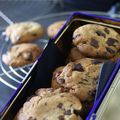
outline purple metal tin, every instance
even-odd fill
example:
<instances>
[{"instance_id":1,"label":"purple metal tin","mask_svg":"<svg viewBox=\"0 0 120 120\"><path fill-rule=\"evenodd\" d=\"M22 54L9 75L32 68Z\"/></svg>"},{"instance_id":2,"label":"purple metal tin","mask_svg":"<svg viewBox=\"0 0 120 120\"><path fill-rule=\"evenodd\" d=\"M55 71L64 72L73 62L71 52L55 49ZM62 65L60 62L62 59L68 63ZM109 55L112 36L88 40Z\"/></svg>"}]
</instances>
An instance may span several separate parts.
<instances>
[{"instance_id":1,"label":"purple metal tin","mask_svg":"<svg viewBox=\"0 0 120 120\"><path fill-rule=\"evenodd\" d=\"M95 15L85 13L75 12L76 13L72 13L72 14L68 19L57 35L56 35L52 41L49 41L49 42L45 49L42 53L38 58L36 62L37 65L38 62L39 61L40 61L50 45L52 44L50 43L57 45L57 42L56 41L61 34L68 24L69 23L70 23L72 19L73 19L77 16L84 18L84 19L87 18L95 19L95 18L111 20L113 21L120 22L120 20L114 19L109 18ZM97 99L96 100L93 106L93 107L90 112L86 119L86 120L90 120L92 115L94 115L93 119L95 119L95 114L97 110L98 109L99 109L100 104L102 101L112 82L112 81L116 74L120 66L120 59L116 64L116 65L109 79L107 84L106 85L106 86L103 91L99 98ZM1 112L2 113L7 107L17 94L19 92L23 85L20 85L16 92L15 93L11 98L10 101L9 101ZM29 73L26 78L27 80L29 76ZM31 69L31 70L32 71L34 68ZM36 65L34 66L35 68L36 66Z\"/></svg>"}]
</instances>

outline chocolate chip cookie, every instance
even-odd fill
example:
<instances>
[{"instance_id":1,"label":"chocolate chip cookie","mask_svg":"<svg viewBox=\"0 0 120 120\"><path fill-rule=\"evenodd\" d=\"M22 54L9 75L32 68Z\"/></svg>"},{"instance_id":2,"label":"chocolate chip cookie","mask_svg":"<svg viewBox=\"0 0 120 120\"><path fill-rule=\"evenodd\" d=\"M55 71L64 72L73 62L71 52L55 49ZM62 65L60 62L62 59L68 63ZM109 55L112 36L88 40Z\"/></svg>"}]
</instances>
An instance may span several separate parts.
<instances>
[{"instance_id":1,"label":"chocolate chip cookie","mask_svg":"<svg viewBox=\"0 0 120 120\"><path fill-rule=\"evenodd\" d=\"M103 61L94 59L86 58L82 58L84 59L76 60L78 61L68 63L63 69L61 73L57 76L56 81L57 83L52 85L53 88L56 88L56 84L59 84L59 85L64 87L65 88L69 89L69 92L74 94L82 101L92 101L94 98L96 90L96 88L98 77L100 73L100 71L102 64Z\"/></svg>"},{"instance_id":2,"label":"chocolate chip cookie","mask_svg":"<svg viewBox=\"0 0 120 120\"><path fill-rule=\"evenodd\" d=\"M116 31L111 28L106 27L104 26L93 24L89 24L82 26L76 29L73 34L73 42L76 47L77 45L77 47L80 51L82 53L88 56L88 57L101 58L110 58L114 56L120 48L120 36Z\"/></svg>"},{"instance_id":3,"label":"chocolate chip cookie","mask_svg":"<svg viewBox=\"0 0 120 120\"><path fill-rule=\"evenodd\" d=\"M24 44L20 44L12 46L4 55L3 53L2 59L5 64L10 66L10 65L14 67L18 67L26 65L34 62L40 54L42 52L42 48L41 48L35 44L29 43L22 43Z\"/></svg>"},{"instance_id":4,"label":"chocolate chip cookie","mask_svg":"<svg viewBox=\"0 0 120 120\"><path fill-rule=\"evenodd\" d=\"M52 94L52 93L47 96L46 97L45 92L46 92L50 93L51 90L49 89L45 89L41 90L44 92L43 94L41 93L39 93L39 96L35 96L30 99L29 101L25 102L23 106L16 116L15 120L82 120L82 119L77 113L76 115L76 110L78 113L78 111L80 112L82 108L82 106L78 98L71 94L72 93L61 92L63 93L56 92L54 91L56 94ZM52 91L53 93L53 89ZM42 98L41 96L42 95Z\"/></svg>"},{"instance_id":5,"label":"chocolate chip cookie","mask_svg":"<svg viewBox=\"0 0 120 120\"><path fill-rule=\"evenodd\" d=\"M7 27L5 32L7 37L9 37L11 41L13 44L18 43L24 43L32 41L37 39L43 36L44 34L44 30L42 26L41 25L41 24L34 22L21 22L19 23L15 23Z\"/></svg>"},{"instance_id":6,"label":"chocolate chip cookie","mask_svg":"<svg viewBox=\"0 0 120 120\"><path fill-rule=\"evenodd\" d=\"M73 61L73 62L80 59L87 57L85 56L79 51L77 47L73 47L70 52L68 59L69 61Z\"/></svg>"},{"instance_id":7,"label":"chocolate chip cookie","mask_svg":"<svg viewBox=\"0 0 120 120\"><path fill-rule=\"evenodd\" d=\"M52 23L49 27L48 25L47 32L47 33L50 38L54 38L55 36L59 31L62 27L64 25L65 21L59 21L54 23Z\"/></svg>"}]
</instances>

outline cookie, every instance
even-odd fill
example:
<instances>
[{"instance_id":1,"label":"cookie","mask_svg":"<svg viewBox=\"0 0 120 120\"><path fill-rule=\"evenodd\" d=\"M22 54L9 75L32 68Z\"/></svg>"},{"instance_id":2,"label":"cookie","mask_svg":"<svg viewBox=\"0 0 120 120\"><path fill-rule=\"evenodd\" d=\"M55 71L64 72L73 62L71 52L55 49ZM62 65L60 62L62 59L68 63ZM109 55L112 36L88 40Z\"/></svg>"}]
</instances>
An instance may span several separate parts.
<instances>
[{"instance_id":1,"label":"cookie","mask_svg":"<svg viewBox=\"0 0 120 120\"><path fill-rule=\"evenodd\" d=\"M22 43L24 44L20 44L12 46L4 55L3 53L2 59L5 64L10 66L17 67L23 66L34 62L40 54L42 52L42 48L41 48L35 44L29 43Z\"/></svg>"},{"instance_id":2,"label":"cookie","mask_svg":"<svg viewBox=\"0 0 120 120\"><path fill-rule=\"evenodd\" d=\"M53 92L57 94L52 94L51 92L51 95L46 97L46 95L44 94L41 98L41 96L36 96L32 97L29 101L25 102L23 106L18 113L15 119L16 120L82 120L82 119L77 113L76 115L76 111L79 112L81 111L82 107L82 106L78 98L73 95L72 94L63 92L64 93L55 92ZM46 89L42 90L44 93L47 92L47 89L45 90ZM49 88L48 91L50 90Z\"/></svg>"},{"instance_id":3,"label":"cookie","mask_svg":"<svg viewBox=\"0 0 120 120\"><path fill-rule=\"evenodd\" d=\"M80 59L87 57L85 56L79 51L77 47L73 47L70 52L69 56L68 60L69 58L69 61L73 61L73 62Z\"/></svg>"},{"instance_id":4,"label":"cookie","mask_svg":"<svg viewBox=\"0 0 120 120\"><path fill-rule=\"evenodd\" d=\"M10 38L11 42L11 43L15 44L16 43L23 43L30 42L39 38L43 36L44 34L44 30L42 26L41 25L41 24L34 22L22 22L18 23L15 23L7 27L5 31L6 36Z\"/></svg>"},{"instance_id":5,"label":"cookie","mask_svg":"<svg viewBox=\"0 0 120 120\"><path fill-rule=\"evenodd\" d=\"M82 53L88 56L88 57L101 58L112 58L117 52L120 48L120 36L116 31L111 28L106 27L104 26L93 24L89 24L82 26L76 29L73 34L73 42L76 47L77 45L77 47L80 51Z\"/></svg>"},{"instance_id":6,"label":"cookie","mask_svg":"<svg viewBox=\"0 0 120 120\"><path fill-rule=\"evenodd\" d=\"M85 101L92 101L94 99L96 90L97 80L98 82L98 77L100 73L100 71L102 64L103 61L94 59L86 58L82 58L84 59L76 60L78 61L68 63L63 69L61 73L61 74L58 75L56 79L56 84L60 84L59 85L64 87L65 88L69 89L69 92L72 93L78 97L82 102ZM52 87L55 88L56 88L55 84L52 84Z\"/></svg>"},{"instance_id":7,"label":"cookie","mask_svg":"<svg viewBox=\"0 0 120 120\"><path fill-rule=\"evenodd\" d=\"M48 26L47 31L47 33L50 38L54 38L55 36L59 31L62 27L64 25L65 21L57 21L59 22L52 23L52 24Z\"/></svg>"}]
</instances>

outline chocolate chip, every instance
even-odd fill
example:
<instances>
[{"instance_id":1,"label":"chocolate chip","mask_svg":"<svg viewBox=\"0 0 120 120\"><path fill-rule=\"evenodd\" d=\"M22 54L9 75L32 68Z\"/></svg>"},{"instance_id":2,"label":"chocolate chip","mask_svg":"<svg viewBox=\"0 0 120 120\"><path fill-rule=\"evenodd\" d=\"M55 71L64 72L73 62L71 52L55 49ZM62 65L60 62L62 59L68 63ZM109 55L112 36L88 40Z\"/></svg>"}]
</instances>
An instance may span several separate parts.
<instances>
[{"instance_id":1,"label":"chocolate chip","mask_svg":"<svg viewBox=\"0 0 120 120\"><path fill-rule=\"evenodd\" d=\"M112 49L108 47L106 47L106 49L109 53L114 54L115 54L115 51Z\"/></svg>"},{"instance_id":2,"label":"chocolate chip","mask_svg":"<svg viewBox=\"0 0 120 120\"><path fill-rule=\"evenodd\" d=\"M45 102L45 106L47 106L47 102Z\"/></svg>"},{"instance_id":3,"label":"chocolate chip","mask_svg":"<svg viewBox=\"0 0 120 120\"><path fill-rule=\"evenodd\" d=\"M65 83L65 79L61 78L57 79L57 81L60 85L61 84Z\"/></svg>"},{"instance_id":4,"label":"chocolate chip","mask_svg":"<svg viewBox=\"0 0 120 120\"><path fill-rule=\"evenodd\" d=\"M98 64L103 62L100 60L94 59L93 61L92 59L92 64Z\"/></svg>"},{"instance_id":5,"label":"chocolate chip","mask_svg":"<svg viewBox=\"0 0 120 120\"><path fill-rule=\"evenodd\" d=\"M32 36L37 36L37 34L36 33L32 33Z\"/></svg>"},{"instance_id":6,"label":"chocolate chip","mask_svg":"<svg viewBox=\"0 0 120 120\"><path fill-rule=\"evenodd\" d=\"M88 43L85 41L84 41L80 41L84 44Z\"/></svg>"},{"instance_id":7,"label":"chocolate chip","mask_svg":"<svg viewBox=\"0 0 120 120\"><path fill-rule=\"evenodd\" d=\"M96 32L98 36L103 36L105 39L106 36L103 32L98 30L97 32L96 30Z\"/></svg>"},{"instance_id":8,"label":"chocolate chip","mask_svg":"<svg viewBox=\"0 0 120 120\"><path fill-rule=\"evenodd\" d=\"M66 120L63 118L65 117L61 115L57 118L59 118L59 120Z\"/></svg>"},{"instance_id":9,"label":"chocolate chip","mask_svg":"<svg viewBox=\"0 0 120 120\"><path fill-rule=\"evenodd\" d=\"M62 108L63 104L61 103L60 102L57 106L58 108Z\"/></svg>"},{"instance_id":10,"label":"chocolate chip","mask_svg":"<svg viewBox=\"0 0 120 120\"><path fill-rule=\"evenodd\" d=\"M118 44L118 40L117 40L113 38L108 38L107 43L109 46L116 46L113 44L117 42Z\"/></svg>"},{"instance_id":11,"label":"chocolate chip","mask_svg":"<svg viewBox=\"0 0 120 120\"><path fill-rule=\"evenodd\" d=\"M68 110L64 112L64 115L71 115L71 110Z\"/></svg>"},{"instance_id":12,"label":"chocolate chip","mask_svg":"<svg viewBox=\"0 0 120 120\"><path fill-rule=\"evenodd\" d=\"M104 31L108 34L111 32L107 29L109 28L105 28Z\"/></svg>"},{"instance_id":13,"label":"chocolate chip","mask_svg":"<svg viewBox=\"0 0 120 120\"><path fill-rule=\"evenodd\" d=\"M97 40L93 39L92 39L90 43L90 45L91 45L96 48L98 48L99 47L98 42Z\"/></svg>"},{"instance_id":14,"label":"chocolate chip","mask_svg":"<svg viewBox=\"0 0 120 120\"><path fill-rule=\"evenodd\" d=\"M79 63L74 65L74 69L72 70L77 71L84 72L84 70L81 64Z\"/></svg>"}]
</instances>

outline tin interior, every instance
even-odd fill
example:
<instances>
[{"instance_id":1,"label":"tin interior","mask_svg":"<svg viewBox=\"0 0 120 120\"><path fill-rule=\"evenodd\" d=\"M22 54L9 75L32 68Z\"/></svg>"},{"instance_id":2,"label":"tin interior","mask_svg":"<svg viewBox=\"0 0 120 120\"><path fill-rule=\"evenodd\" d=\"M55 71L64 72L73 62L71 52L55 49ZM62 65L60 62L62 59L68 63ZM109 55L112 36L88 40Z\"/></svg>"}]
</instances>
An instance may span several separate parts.
<instances>
[{"instance_id":1,"label":"tin interior","mask_svg":"<svg viewBox=\"0 0 120 120\"><path fill-rule=\"evenodd\" d=\"M56 67L61 66L66 64L66 59L72 46L72 35L74 30L80 26L86 24L91 23L102 24L110 27L114 27L114 29L118 29L118 27L116 26L101 23L91 17L85 17L84 20L82 15L75 15L70 18L70 19L64 26L55 38L55 40L49 42L47 47L45 49L42 54L36 62L35 66L34 67L31 71L26 78L25 82L18 88L18 91L10 101L8 106L6 106L6 110L3 113L1 119L4 120L12 120L18 111L22 106L23 104L27 99L29 97L34 94L35 91L40 88L46 88L51 86L52 73Z\"/></svg>"}]
</instances>

